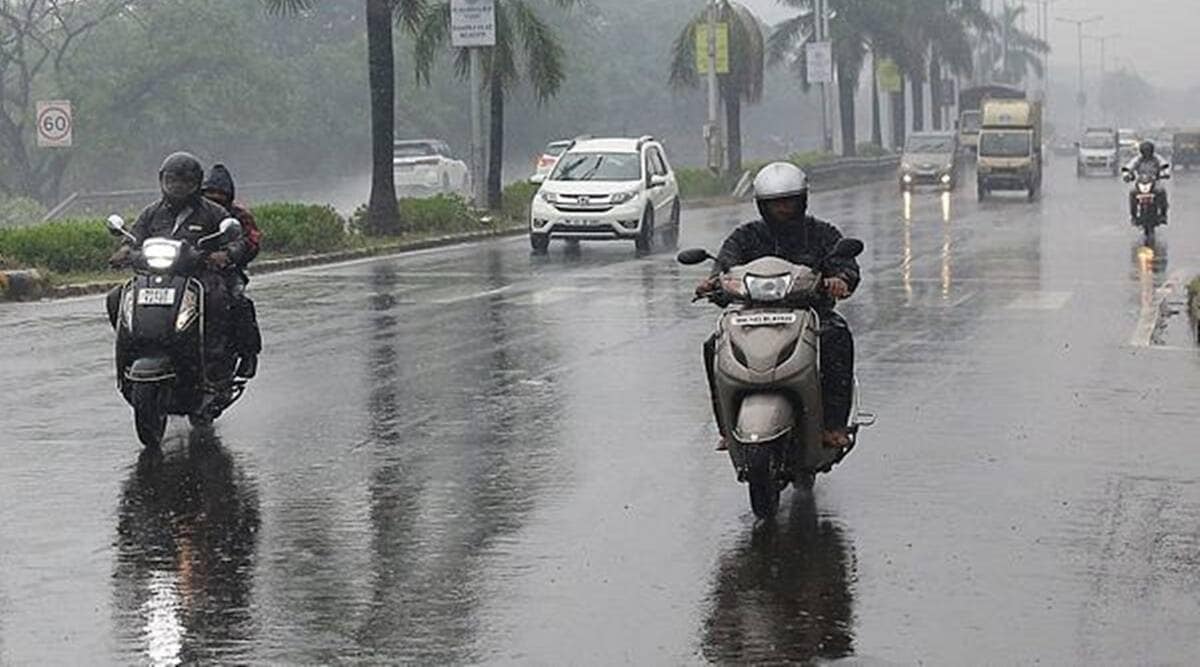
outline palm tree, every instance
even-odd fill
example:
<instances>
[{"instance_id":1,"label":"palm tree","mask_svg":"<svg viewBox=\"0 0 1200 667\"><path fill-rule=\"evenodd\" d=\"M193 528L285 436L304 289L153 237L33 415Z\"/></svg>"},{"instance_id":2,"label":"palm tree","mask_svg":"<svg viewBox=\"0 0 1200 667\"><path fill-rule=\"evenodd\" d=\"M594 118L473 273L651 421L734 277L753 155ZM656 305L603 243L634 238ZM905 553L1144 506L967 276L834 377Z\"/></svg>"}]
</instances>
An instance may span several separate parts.
<instances>
[{"instance_id":1,"label":"palm tree","mask_svg":"<svg viewBox=\"0 0 1200 667\"><path fill-rule=\"evenodd\" d=\"M1044 69L1041 56L1049 52L1050 48L1048 43L1021 29L1020 25L1027 8L1022 5L1010 5L1006 2L994 22L994 28L990 33L990 39L987 44L988 62L992 64L994 79L1003 83L1020 84L1031 71L1041 77Z\"/></svg>"},{"instance_id":2,"label":"palm tree","mask_svg":"<svg viewBox=\"0 0 1200 667\"><path fill-rule=\"evenodd\" d=\"M973 32L985 35L991 26L991 20L982 7L981 0L910 0L903 5L897 38L890 41L892 54L912 84L912 109L914 130L924 130L925 108L924 81L929 80L933 109L937 109L941 90L942 74L944 68L956 74L969 74L973 68ZM934 129L941 129L941 115L935 112L932 116Z\"/></svg>"},{"instance_id":3,"label":"palm tree","mask_svg":"<svg viewBox=\"0 0 1200 667\"><path fill-rule=\"evenodd\" d=\"M393 18L398 19L410 32L415 30L425 10L425 0L366 0L366 23L367 27L372 146L372 175L366 229L374 234L400 232L400 216L395 192L393 166L393 151L395 132L395 96ZM275 13L292 14L311 9L320 0L262 0L270 11Z\"/></svg>"},{"instance_id":4,"label":"palm tree","mask_svg":"<svg viewBox=\"0 0 1200 667\"><path fill-rule=\"evenodd\" d=\"M833 57L836 73L843 148L843 155L855 156L857 138L855 97L862 68L873 37L885 31L895 31L896 2L892 0L830 0L828 8L836 13L829 23L833 47ZM776 25L766 44L770 63L786 62L801 73L806 66L805 45L814 33L813 0L779 0L782 4L801 10L799 14Z\"/></svg>"},{"instance_id":5,"label":"palm tree","mask_svg":"<svg viewBox=\"0 0 1200 667\"><path fill-rule=\"evenodd\" d=\"M764 42L759 20L745 6L730 0L720 0L718 4L718 20L730 25L729 53L730 73L719 76L719 92L724 104L728 137L727 168L730 173L739 173L742 168L741 106L743 101L752 104L761 101L763 93L764 67ZM689 21L674 41L669 79L671 84L679 88L699 86L700 77L696 67L695 30L708 20L707 9Z\"/></svg>"},{"instance_id":6,"label":"palm tree","mask_svg":"<svg viewBox=\"0 0 1200 667\"><path fill-rule=\"evenodd\" d=\"M501 206L503 182L502 177L505 99L508 92L519 83L521 71L518 66L518 51L522 52L525 73L540 105L557 94L565 77L565 52L552 27L540 18L532 0L495 0L496 46L486 48L482 61L490 102L490 122L488 156L487 203L493 211ZM443 1L428 10L421 19L417 35L415 57L418 81L429 84L431 70L440 51L446 47L450 39L450 3ZM465 79L469 74L469 53L467 49L458 49L456 56L456 73ZM577 0L545 0L556 6L567 9Z\"/></svg>"}]
</instances>

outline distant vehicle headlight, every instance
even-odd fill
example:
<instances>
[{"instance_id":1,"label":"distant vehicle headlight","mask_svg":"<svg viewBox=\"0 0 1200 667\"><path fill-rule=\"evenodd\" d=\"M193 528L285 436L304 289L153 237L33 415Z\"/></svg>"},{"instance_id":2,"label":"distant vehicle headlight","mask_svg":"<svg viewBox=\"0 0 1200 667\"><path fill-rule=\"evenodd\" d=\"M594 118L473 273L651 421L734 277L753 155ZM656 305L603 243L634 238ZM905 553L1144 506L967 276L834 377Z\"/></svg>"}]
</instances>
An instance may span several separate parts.
<instances>
[{"instance_id":1,"label":"distant vehicle headlight","mask_svg":"<svg viewBox=\"0 0 1200 667\"><path fill-rule=\"evenodd\" d=\"M941 177L941 182L944 184L948 184L951 182L951 178L950 174L943 174Z\"/></svg>"}]
</instances>

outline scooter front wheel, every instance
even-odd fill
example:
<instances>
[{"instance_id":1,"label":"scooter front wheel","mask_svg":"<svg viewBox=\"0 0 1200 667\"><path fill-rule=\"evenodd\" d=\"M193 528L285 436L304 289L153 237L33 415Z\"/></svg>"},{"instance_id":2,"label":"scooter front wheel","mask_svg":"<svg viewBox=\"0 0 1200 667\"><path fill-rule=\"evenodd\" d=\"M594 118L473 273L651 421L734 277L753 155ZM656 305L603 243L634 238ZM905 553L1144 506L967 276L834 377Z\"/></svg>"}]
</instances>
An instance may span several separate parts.
<instances>
[{"instance_id":1,"label":"scooter front wheel","mask_svg":"<svg viewBox=\"0 0 1200 667\"><path fill-rule=\"evenodd\" d=\"M756 517L763 520L771 519L777 513L781 488L774 477L772 463L774 452L772 446L756 445L746 447L746 480L748 484L751 506Z\"/></svg>"},{"instance_id":2,"label":"scooter front wheel","mask_svg":"<svg viewBox=\"0 0 1200 667\"><path fill-rule=\"evenodd\" d=\"M134 383L130 389L130 401L134 410L135 425L138 437L145 448L156 448L161 445L165 432L168 416L163 408L162 393L160 386L155 383Z\"/></svg>"}]
</instances>

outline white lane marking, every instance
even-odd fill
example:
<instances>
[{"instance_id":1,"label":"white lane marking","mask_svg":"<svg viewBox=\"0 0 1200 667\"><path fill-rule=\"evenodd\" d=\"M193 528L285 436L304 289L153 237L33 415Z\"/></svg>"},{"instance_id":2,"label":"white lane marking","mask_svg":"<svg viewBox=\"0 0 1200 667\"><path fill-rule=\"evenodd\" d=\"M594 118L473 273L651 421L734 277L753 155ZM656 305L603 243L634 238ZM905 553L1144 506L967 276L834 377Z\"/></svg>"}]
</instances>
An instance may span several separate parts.
<instances>
[{"instance_id":1,"label":"white lane marking","mask_svg":"<svg viewBox=\"0 0 1200 667\"><path fill-rule=\"evenodd\" d=\"M1175 291L1179 281L1179 273L1172 276L1148 298L1143 298L1138 321L1129 342L1130 346L1143 348L1150 347L1155 332L1158 328L1163 312L1163 306L1168 297Z\"/></svg>"},{"instance_id":2,"label":"white lane marking","mask_svg":"<svg viewBox=\"0 0 1200 667\"><path fill-rule=\"evenodd\" d=\"M1038 291L1022 293L1006 306L1011 310L1034 310L1049 311L1062 309L1075 293L1068 291Z\"/></svg>"}]
</instances>

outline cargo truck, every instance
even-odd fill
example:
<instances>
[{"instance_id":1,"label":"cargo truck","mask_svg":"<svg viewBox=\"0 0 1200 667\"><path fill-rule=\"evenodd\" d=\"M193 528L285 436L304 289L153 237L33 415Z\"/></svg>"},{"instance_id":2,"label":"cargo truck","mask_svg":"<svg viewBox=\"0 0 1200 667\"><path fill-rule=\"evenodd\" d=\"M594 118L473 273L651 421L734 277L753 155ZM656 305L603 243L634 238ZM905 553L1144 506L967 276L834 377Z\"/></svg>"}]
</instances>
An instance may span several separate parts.
<instances>
[{"instance_id":1,"label":"cargo truck","mask_svg":"<svg viewBox=\"0 0 1200 667\"><path fill-rule=\"evenodd\" d=\"M983 200L994 190L1025 190L1032 201L1040 191L1042 180L1042 110L1039 101L990 99L983 102L977 165L977 190L979 199Z\"/></svg>"}]
</instances>

